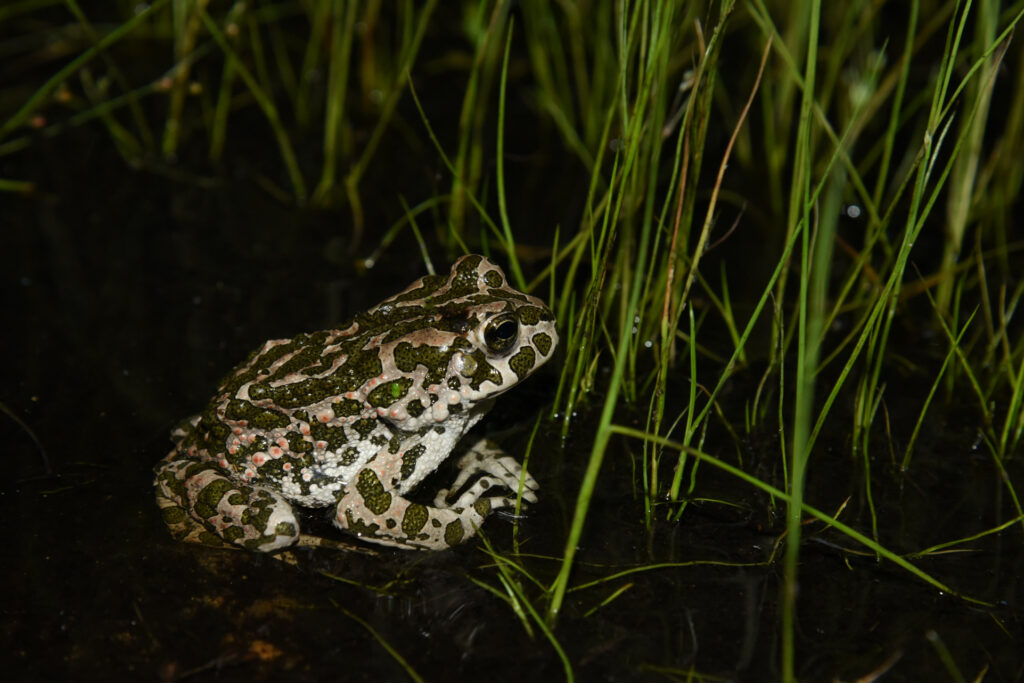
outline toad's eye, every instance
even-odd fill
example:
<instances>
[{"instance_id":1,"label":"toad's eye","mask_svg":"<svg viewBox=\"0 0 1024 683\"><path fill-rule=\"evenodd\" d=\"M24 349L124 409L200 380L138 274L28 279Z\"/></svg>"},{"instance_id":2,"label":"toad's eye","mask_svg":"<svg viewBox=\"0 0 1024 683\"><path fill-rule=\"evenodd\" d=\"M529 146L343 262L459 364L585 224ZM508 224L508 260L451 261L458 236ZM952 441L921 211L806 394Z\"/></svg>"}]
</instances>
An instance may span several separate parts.
<instances>
[{"instance_id":1,"label":"toad's eye","mask_svg":"<svg viewBox=\"0 0 1024 683\"><path fill-rule=\"evenodd\" d=\"M484 341L489 351L495 354L503 355L509 352L517 341L519 332L519 320L513 313L506 312L495 316L487 322L483 332Z\"/></svg>"}]
</instances>

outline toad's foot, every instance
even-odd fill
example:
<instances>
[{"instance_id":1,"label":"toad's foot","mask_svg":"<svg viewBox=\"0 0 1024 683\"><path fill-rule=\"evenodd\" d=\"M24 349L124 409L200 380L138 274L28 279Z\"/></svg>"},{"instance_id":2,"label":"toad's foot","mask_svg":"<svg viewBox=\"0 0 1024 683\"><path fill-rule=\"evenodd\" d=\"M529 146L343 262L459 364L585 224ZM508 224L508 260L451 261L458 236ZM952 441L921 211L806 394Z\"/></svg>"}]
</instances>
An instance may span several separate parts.
<instances>
[{"instance_id":1,"label":"toad's foot","mask_svg":"<svg viewBox=\"0 0 1024 683\"><path fill-rule=\"evenodd\" d=\"M480 439L458 462L459 473L450 488L440 490L434 500L435 506L442 507L464 508L472 505L485 493L495 486L504 486L515 494L521 491L523 500L532 503L537 501L536 492L539 486L535 479L513 458L509 456L494 443L486 439ZM448 498L462 489L469 479L477 474L483 474L472 486L460 495L454 503L449 503ZM500 507L498 498L492 501L492 507Z\"/></svg>"}]
</instances>

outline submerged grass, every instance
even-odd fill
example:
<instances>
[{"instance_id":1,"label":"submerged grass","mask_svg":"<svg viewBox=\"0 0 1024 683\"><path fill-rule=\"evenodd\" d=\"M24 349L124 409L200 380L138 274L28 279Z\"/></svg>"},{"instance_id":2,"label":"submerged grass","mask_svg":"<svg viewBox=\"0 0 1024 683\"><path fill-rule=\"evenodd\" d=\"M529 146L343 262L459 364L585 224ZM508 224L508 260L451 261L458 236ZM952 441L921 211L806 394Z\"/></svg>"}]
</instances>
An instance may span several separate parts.
<instances>
[{"instance_id":1,"label":"submerged grass","mask_svg":"<svg viewBox=\"0 0 1024 683\"><path fill-rule=\"evenodd\" d=\"M978 603L911 562L1024 526L1020 494L1008 467L1024 440L1024 328L1017 313L1024 293L1016 203L1024 177L1024 51L1010 40L1024 13L1024 2L948 1L801 3L626 0L423 3L288 2L261 8L160 0L102 30L72 1L64 6L83 31L70 62L58 66L0 121L0 157L28 153L36 135L55 138L99 121L126 160L152 170L201 144L212 163L231 163L232 122L255 105L276 145L282 172L260 183L284 201L349 212L357 247L368 220L397 196L402 207L390 230L377 232L371 263L410 225L425 254L437 240L447 252L482 247L506 259L513 282L526 291L546 289L559 322L565 357L552 410L567 438L581 410L599 413L556 570L546 580L531 572L517 540L509 557L487 544L496 583L480 583L507 604L529 635L544 634L571 680L574 668L556 629L568 595L592 584L572 584L592 505L612 438L639 441L637 528L647 535L648 565L610 572L608 580L663 567L654 541L659 524L687 524L686 510L699 496L702 466L717 467L786 509L779 618L780 678L794 680L802 661L796 623L802 526L812 517L936 589ZM977 428L1009 503L985 529L908 554L884 545L875 485L911 475L929 418L969 405L977 414ZM806 503L805 482L830 457L819 443L824 434L849 436L846 461L861 474L864 529ZM406 202L405 187L367 203L366 178L380 178L381 148L394 137L413 155L439 160L447 193ZM910 335L924 323L945 343L941 354L909 359L922 389L905 422L891 422L889 401ZM568 199L579 224L558 225L520 189L559 182L548 167L573 169L584 190ZM174 61L153 73L116 66L118 48L131 41L173 45ZM748 437L768 434L778 461L766 469L745 447ZM52 6L41 0L0 11L0 27ZM734 384L756 387L744 401L727 406L720 397ZM439 70L455 76L456 88L426 98ZM27 179L4 178L0 192L31 192ZM515 158L524 146L543 145L539 163ZM548 259L538 278L528 282L524 264ZM517 221L549 221L531 234L515 229ZM948 650L935 640L944 667L959 674ZM418 228L428 217L438 230L433 241ZM780 472L775 482L755 477L752 468ZM606 597L600 608L631 590L626 583ZM95 78L101 56L111 77ZM643 430L625 426L638 414Z\"/></svg>"}]
</instances>

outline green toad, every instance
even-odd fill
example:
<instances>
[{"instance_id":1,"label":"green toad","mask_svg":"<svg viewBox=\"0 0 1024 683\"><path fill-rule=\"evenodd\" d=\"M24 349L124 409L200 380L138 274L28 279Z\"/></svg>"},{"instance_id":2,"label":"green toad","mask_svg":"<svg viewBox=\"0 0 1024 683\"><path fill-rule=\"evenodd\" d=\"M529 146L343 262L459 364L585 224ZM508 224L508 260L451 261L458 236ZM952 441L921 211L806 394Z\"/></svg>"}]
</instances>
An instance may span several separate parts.
<instances>
[{"instance_id":1,"label":"green toad","mask_svg":"<svg viewBox=\"0 0 1024 683\"><path fill-rule=\"evenodd\" d=\"M231 544L268 553L293 544L301 532L292 505L333 509L333 524L376 544L439 550L469 538L491 510L510 505L523 477L523 500L536 502L536 482L514 459L482 439L458 462L459 472L452 486L439 492L430 506L411 502L404 496L439 465L492 405L495 397L516 385L550 358L558 340L553 313L539 300L510 288L501 269L479 254L459 258L447 275L425 276L340 328L269 341L229 374L206 407L173 433L174 449L156 466L156 499L175 538L213 545Z\"/></svg>"}]
</instances>

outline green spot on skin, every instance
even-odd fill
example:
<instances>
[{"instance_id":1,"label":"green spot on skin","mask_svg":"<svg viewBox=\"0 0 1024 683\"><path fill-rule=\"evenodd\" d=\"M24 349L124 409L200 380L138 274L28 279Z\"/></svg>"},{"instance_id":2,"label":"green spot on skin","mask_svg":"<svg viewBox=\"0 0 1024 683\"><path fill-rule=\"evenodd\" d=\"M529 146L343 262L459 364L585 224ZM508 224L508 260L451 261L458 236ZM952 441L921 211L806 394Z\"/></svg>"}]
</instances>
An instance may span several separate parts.
<instances>
[{"instance_id":1,"label":"green spot on skin","mask_svg":"<svg viewBox=\"0 0 1024 683\"><path fill-rule=\"evenodd\" d=\"M352 427L358 434L361 440L366 440L377 425L377 419L365 418L352 423Z\"/></svg>"},{"instance_id":2,"label":"green spot on skin","mask_svg":"<svg viewBox=\"0 0 1024 683\"><path fill-rule=\"evenodd\" d=\"M415 470L416 461L426 452L426 446L421 443L412 447L404 454L400 471L400 476L403 480L412 475Z\"/></svg>"},{"instance_id":3,"label":"green spot on skin","mask_svg":"<svg viewBox=\"0 0 1024 683\"><path fill-rule=\"evenodd\" d=\"M161 516L165 523L169 525L183 523L187 521L188 517L184 509L179 506L172 506L161 509Z\"/></svg>"},{"instance_id":4,"label":"green spot on skin","mask_svg":"<svg viewBox=\"0 0 1024 683\"><path fill-rule=\"evenodd\" d=\"M321 363L327 332L323 331L308 335L299 335L302 340L301 346L292 357L280 364L264 381L272 381L285 378L290 374L298 372L308 367Z\"/></svg>"},{"instance_id":5,"label":"green spot on skin","mask_svg":"<svg viewBox=\"0 0 1024 683\"><path fill-rule=\"evenodd\" d=\"M335 416L340 418L345 417L349 417L359 415L362 411L363 406L361 402L353 399L343 399L333 403L332 408Z\"/></svg>"},{"instance_id":6,"label":"green spot on skin","mask_svg":"<svg viewBox=\"0 0 1024 683\"><path fill-rule=\"evenodd\" d=\"M289 450L296 453L305 453L311 451L313 447L313 444L305 439L300 433L292 431L287 433L285 437L288 443Z\"/></svg>"},{"instance_id":7,"label":"green spot on skin","mask_svg":"<svg viewBox=\"0 0 1024 683\"><path fill-rule=\"evenodd\" d=\"M478 391L483 381L489 381L496 386L501 386L503 382L500 372L489 363L482 352L478 351L472 355L477 364L476 369L471 379L470 384L473 389Z\"/></svg>"},{"instance_id":8,"label":"green spot on skin","mask_svg":"<svg viewBox=\"0 0 1024 683\"><path fill-rule=\"evenodd\" d=\"M319 357L318 362L302 369L299 372L304 375L310 376L315 375L319 375L328 372L334 367L335 360L339 357L343 355L343 351L338 350L328 353L324 353Z\"/></svg>"},{"instance_id":9,"label":"green spot on skin","mask_svg":"<svg viewBox=\"0 0 1024 683\"><path fill-rule=\"evenodd\" d=\"M425 408L422 402L417 399L413 399L406 405L406 410L411 417L417 418L424 412Z\"/></svg>"},{"instance_id":10,"label":"green spot on skin","mask_svg":"<svg viewBox=\"0 0 1024 683\"><path fill-rule=\"evenodd\" d=\"M490 498L479 498L474 504L474 508L481 517L485 517L491 512L491 503Z\"/></svg>"},{"instance_id":11,"label":"green spot on skin","mask_svg":"<svg viewBox=\"0 0 1024 683\"><path fill-rule=\"evenodd\" d=\"M532 343L543 356L547 356L551 350L552 344L552 339L547 333L537 333L532 338Z\"/></svg>"},{"instance_id":12,"label":"green spot on skin","mask_svg":"<svg viewBox=\"0 0 1024 683\"><path fill-rule=\"evenodd\" d=\"M268 408L260 408L247 401L234 399L228 402L225 411L225 417L231 421L246 420L250 426L263 430L287 427L290 423L289 416Z\"/></svg>"},{"instance_id":13,"label":"green spot on skin","mask_svg":"<svg viewBox=\"0 0 1024 683\"><path fill-rule=\"evenodd\" d=\"M251 400L266 400L280 407L288 409L305 407L359 388L368 380L381 374L382 363L376 350L354 350L347 360L332 373L324 377L314 377L304 380L278 386L271 386L263 384L250 384L248 391Z\"/></svg>"},{"instance_id":14,"label":"green spot on skin","mask_svg":"<svg viewBox=\"0 0 1024 683\"><path fill-rule=\"evenodd\" d=\"M242 524L252 526L259 531L261 535L265 534L267 529L267 523L273 511L273 506L269 500L261 499L254 502L243 512L241 520Z\"/></svg>"},{"instance_id":15,"label":"green spot on skin","mask_svg":"<svg viewBox=\"0 0 1024 683\"><path fill-rule=\"evenodd\" d=\"M230 527L224 530L223 537L219 536L211 532L205 531L201 532L198 538L198 542L202 545L213 547L224 547L224 540L230 541L234 539L229 537L229 533L234 527ZM238 529L238 535L232 535L236 538L241 536L241 529Z\"/></svg>"},{"instance_id":16,"label":"green spot on skin","mask_svg":"<svg viewBox=\"0 0 1024 683\"><path fill-rule=\"evenodd\" d=\"M412 536L418 533L427 523L429 516L427 509L424 505L418 504L411 504L407 509L403 517L402 524L402 531L408 536Z\"/></svg>"},{"instance_id":17,"label":"green spot on skin","mask_svg":"<svg viewBox=\"0 0 1024 683\"><path fill-rule=\"evenodd\" d=\"M446 526L444 534L444 541L449 546L453 546L458 544L463 540L465 533L461 520L455 520Z\"/></svg>"},{"instance_id":18,"label":"green spot on skin","mask_svg":"<svg viewBox=\"0 0 1024 683\"><path fill-rule=\"evenodd\" d=\"M371 470L367 468L360 471L357 480L356 488L364 500L366 506L374 515L382 515L390 508L392 500L391 494L387 492L377 475Z\"/></svg>"},{"instance_id":19,"label":"green spot on skin","mask_svg":"<svg viewBox=\"0 0 1024 683\"><path fill-rule=\"evenodd\" d=\"M436 298L440 300L448 300L468 295L474 293L479 290L477 269L484 257L477 255L469 255L462 259L453 266L450 276L448 292Z\"/></svg>"},{"instance_id":20,"label":"green spot on skin","mask_svg":"<svg viewBox=\"0 0 1024 683\"><path fill-rule=\"evenodd\" d=\"M290 476L289 472L294 472L312 463L312 459L308 460L302 460L287 456L281 456L283 457L271 459L264 463L259 469L261 479L268 481L280 481ZM300 479L298 482L304 493L308 493L310 483ZM291 470L284 469L286 464L290 465Z\"/></svg>"},{"instance_id":21,"label":"green spot on skin","mask_svg":"<svg viewBox=\"0 0 1024 683\"><path fill-rule=\"evenodd\" d=\"M524 379L532 370L536 362L536 352L530 346L524 346L513 356L509 360L509 366L516 374L520 380Z\"/></svg>"},{"instance_id":22,"label":"green spot on skin","mask_svg":"<svg viewBox=\"0 0 1024 683\"><path fill-rule=\"evenodd\" d=\"M498 288L502 287L504 283L504 279L499 270L489 270L484 273L483 278L484 282L491 288Z\"/></svg>"},{"instance_id":23,"label":"green spot on skin","mask_svg":"<svg viewBox=\"0 0 1024 683\"><path fill-rule=\"evenodd\" d=\"M351 511L346 511L346 527L353 533L360 536L374 538L379 536L378 532L380 528L378 524L368 524L354 517Z\"/></svg>"},{"instance_id":24,"label":"green spot on skin","mask_svg":"<svg viewBox=\"0 0 1024 683\"><path fill-rule=\"evenodd\" d=\"M522 324L527 325L535 325L542 320L551 320L551 314L545 310L535 306L521 306L516 312Z\"/></svg>"},{"instance_id":25,"label":"green spot on skin","mask_svg":"<svg viewBox=\"0 0 1024 683\"><path fill-rule=\"evenodd\" d=\"M224 441L231 433L231 429L217 418L215 412L211 410L205 412L194 430L187 432L178 448L183 451L193 446L200 446L209 448L213 453L222 453L225 448Z\"/></svg>"},{"instance_id":26,"label":"green spot on skin","mask_svg":"<svg viewBox=\"0 0 1024 683\"><path fill-rule=\"evenodd\" d=\"M197 497L193 507L196 514L203 519L209 519L213 517L217 514L216 508L226 492L232 488L231 482L224 478L217 478L212 481L203 488Z\"/></svg>"},{"instance_id":27,"label":"green spot on skin","mask_svg":"<svg viewBox=\"0 0 1024 683\"><path fill-rule=\"evenodd\" d=\"M383 384L370 391L366 398L366 402L373 407L388 407L406 395L413 382L412 378L402 378Z\"/></svg>"},{"instance_id":28,"label":"green spot on skin","mask_svg":"<svg viewBox=\"0 0 1024 683\"><path fill-rule=\"evenodd\" d=\"M452 344L446 349L441 349L429 346L415 346L408 342L403 341L395 346L394 355L395 366L403 373L412 373L419 366L423 366L427 370L424 380L425 385L440 383L446 375L451 357L463 344Z\"/></svg>"},{"instance_id":29,"label":"green spot on skin","mask_svg":"<svg viewBox=\"0 0 1024 683\"><path fill-rule=\"evenodd\" d=\"M232 464L236 466L247 466L251 455L257 452L263 452L267 450L268 444L265 437L259 436L250 443L237 448L234 454L225 453L226 459Z\"/></svg>"},{"instance_id":30,"label":"green spot on skin","mask_svg":"<svg viewBox=\"0 0 1024 683\"><path fill-rule=\"evenodd\" d=\"M326 442L328 451L338 451L349 440L343 426L331 426L318 422L314 421L309 426L312 439Z\"/></svg>"}]
</instances>

